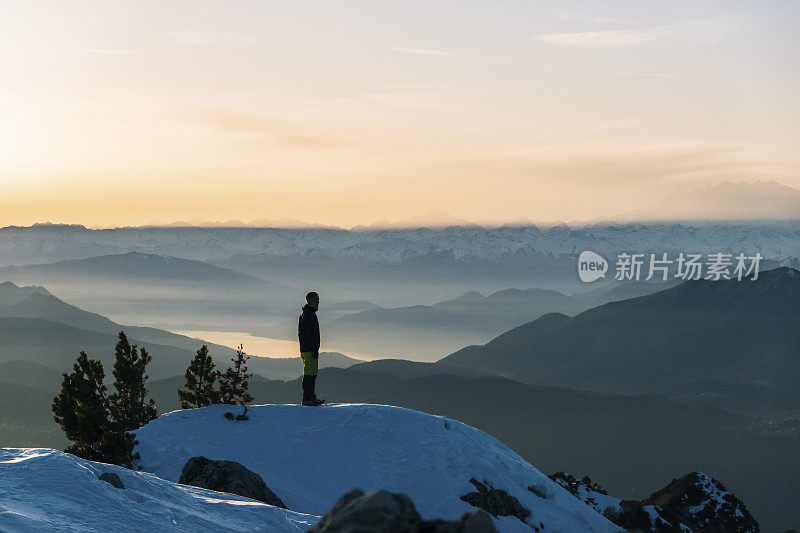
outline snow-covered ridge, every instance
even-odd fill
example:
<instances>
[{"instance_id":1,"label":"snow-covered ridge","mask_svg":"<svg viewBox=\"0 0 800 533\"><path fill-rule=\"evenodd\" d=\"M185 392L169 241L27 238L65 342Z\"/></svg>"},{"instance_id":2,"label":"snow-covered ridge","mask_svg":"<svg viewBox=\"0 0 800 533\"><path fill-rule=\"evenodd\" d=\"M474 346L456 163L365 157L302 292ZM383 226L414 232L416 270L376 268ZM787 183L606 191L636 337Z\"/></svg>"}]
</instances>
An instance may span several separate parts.
<instances>
[{"instance_id":1,"label":"snow-covered ridge","mask_svg":"<svg viewBox=\"0 0 800 533\"><path fill-rule=\"evenodd\" d=\"M249 408L250 420L236 422L223 417L230 406L220 405L168 413L137 431L142 471L88 461L51 449L0 449L0 533L53 532L260 531L281 532L307 531L345 494L355 489L378 489L408 495L422 518L455 520L479 507L496 516L481 515L503 532L668 531L732 531L756 533L760 528L745 506L717 480L695 471L676 479L643 500L621 500L610 495L598 484L560 472L547 477L491 436L455 420L397 407L365 404L337 404L314 408L291 405L263 405ZM260 476L288 509L229 494L176 483L188 458L198 456L234 461Z\"/></svg>"},{"instance_id":2,"label":"snow-covered ridge","mask_svg":"<svg viewBox=\"0 0 800 533\"><path fill-rule=\"evenodd\" d=\"M424 519L457 519L474 508L460 497L476 490L469 480L474 478L493 488L505 490L532 513L525 523L511 516L495 519L500 531L531 531L541 523L544 531L619 531L617 527L567 492L493 437L457 421L397 407L362 404L335 404L312 409L294 405L263 405L248 409L249 421L231 422L222 416L229 406L213 406L196 410L175 411L162 416L137 431L142 469L167 480L177 481L187 459L196 456L236 461L260 475L269 487L293 511L320 516L330 509L339 497L355 488L370 490L380 488L409 495Z\"/></svg>"},{"instance_id":3,"label":"snow-covered ridge","mask_svg":"<svg viewBox=\"0 0 800 533\"><path fill-rule=\"evenodd\" d=\"M46 449L10 449L0 449L0 531L7 533L159 532L164 531L186 532L213 531L221 533L251 531L272 531L299 532L306 531L317 521L317 517L285 510L239 496L182 485L161 479L153 474L133 471L117 466L87 461L62 452ZM125 486L123 491L97 478L101 473L116 473Z\"/></svg>"},{"instance_id":4,"label":"snow-covered ridge","mask_svg":"<svg viewBox=\"0 0 800 533\"><path fill-rule=\"evenodd\" d=\"M509 262L515 260L545 260L578 253L587 249L607 254L623 252L652 253L697 252L701 253L760 252L767 258L800 257L800 222L745 222L739 223L695 223L612 224L576 227L560 226L541 228L534 226L487 228L470 226L435 229L424 228L365 232L323 229L217 228L123 228L96 230L61 226L24 228L8 227L0 229L0 254L4 262L0 266L82 258L135 251L201 260L221 261L237 254L281 257L303 255L322 257L345 257L381 261L399 261L405 258L438 253L451 254L456 260L479 259Z\"/></svg>"}]
</instances>

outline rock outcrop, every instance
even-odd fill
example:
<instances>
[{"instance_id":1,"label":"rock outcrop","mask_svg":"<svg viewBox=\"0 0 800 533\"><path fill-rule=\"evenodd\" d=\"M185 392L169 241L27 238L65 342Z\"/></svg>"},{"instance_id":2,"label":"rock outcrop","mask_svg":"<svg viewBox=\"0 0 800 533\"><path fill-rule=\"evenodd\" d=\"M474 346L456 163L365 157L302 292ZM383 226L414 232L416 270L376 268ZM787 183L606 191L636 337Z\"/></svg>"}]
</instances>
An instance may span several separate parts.
<instances>
[{"instance_id":1,"label":"rock outcrop","mask_svg":"<svg viewBox=\"0 0 800 533\"><path fill-rule=\"evenodd\" d=\"M487 482L482 483L473 478L469 481L476 487L477 491L462 495L460 499L487 512L493 516L514 516L524 523L531 513L531 511L521 505L519 501L505 490L492 488Z\"/></svg>"},{"instance_id":2,"label":"rock outcrop","mask_svg":"<svg viewBox=\"0 0 800 533\"><path fill-rule=\"evenodd\" d=\"M695 533L759 533L759 526L757 522L747 510L744 504L724 487L720 482L701 472L692 472L670 482L666 487L655 492L641 502L645 506L654 506L662 510L665 517L688 527Z\"/></svg>"},{"instance_id":3,"label":"rock outcrop","mask_svg":"<svg viewBox=\"0 0 800 533\"><path fill-rule=\"evenodd\" d=\"M179 483L217 491L236 494L286 509L287 507L275 493L268 488L261 476L234 461L213 460L202 457L193 457L187 461L181 473Z\"/></svg>"},{"instance_id":4,"label":"rock outcrop","mask_svg":"<svg viewBox=\"0 0 800 533\"><path fill-rule=\"evenodd\" d=\"M606 491L587 477L580 479L565 473L560 472L548 476L582 501L616 524L628 531L670 533L759 533L759 525L742 503L718 481L700 472L692 472L672 481L665 487L655 492L643 500L621 500L607 495Z\"/></svg>"},{"instance_id":5,"label":"rock outcrop","mask_svg":"<svg viewBox=\"0 0 800 533\"><path fill-rule=\"evenodd\" d=\"M377 490L365 493L358 488L341 497L328 513L327 512L308 533L353 533L363 531L375 533L488 533L497 532L492 520L484 511L476 510L464 515L457 521L435 520L422 520L410 498L403 494L392 493L384 490Z\"/></svg>"},{"instance_id":6,"label":"rock outcrop","mask_svg":"<svg viewBox=\"0 0 800 533\"><path fill-rule=\"evenodd\" d=\"M640 500L621 500L616 508L609 507L602 514L611 521L627 531L636 532L679 533L692 533L691 529L670 517L669 521L665 518L665 514L662 509L652 506L644 506Z\"/></svg>"},{"instance_id":7,"label":"rock outcrop","mask_svg":"<svg viewBox=\"0 0 800 533\"><path fill-rule=\"evenodd\" d=\"M106 472L101 474L98 478L99 479L106 482L110 484L114 487L120 489L124 489L124 485L123 483L117 474L113 473Z\"/></svg>"},{"instance_id":8,"label":"rock outcrop","mask_svg":"<svg viewBox=\"0 0 800 533\"><path fill-rule=\"evenodd\" d=\"M579 499L592 507L599 512L602 513L608 505L615 505L620 499L609 497L607 491L601 486L593 481L587 476L579 479L572 475L564 472L558 472L547 476Z\"/></svg>"}]
</instances>

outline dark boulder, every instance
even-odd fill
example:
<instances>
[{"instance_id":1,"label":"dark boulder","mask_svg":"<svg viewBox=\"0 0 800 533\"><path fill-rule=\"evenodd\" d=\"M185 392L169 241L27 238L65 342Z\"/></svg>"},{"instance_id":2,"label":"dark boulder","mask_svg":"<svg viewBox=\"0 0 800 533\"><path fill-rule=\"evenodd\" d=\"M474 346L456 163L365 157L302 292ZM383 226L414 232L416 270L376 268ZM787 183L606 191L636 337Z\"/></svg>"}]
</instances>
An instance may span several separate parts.
<instances>
[{"instance_id":1,"label":"dark boulder","mask_svg":"<svg viewBox=\"0 0 800 533\"><path fill-rule=\"evenodd\" d=\"M269 489L262 478L239 463L231 461L219 460L211 460L204 457L193 457L186 462L181 474L179 483L221 492L232 493L286 509L287 508L277 495Z\"/></svg>"},{"instance_id":2,"label":"dark boulder","mask_svg":"<svg viewBox=\"0 0 800 533\"><path fill-rule=\"evenodd\" d=\"M422 520L409 497L403 494L397 494L382 490L372 491L365 494L362 490L356 489L342 496L333 507L310 531L315 532L354 532L358 531L385 532L400 532L415 531Z\"/></svg>"},{"instance_id":3,"label":"dark boulder","mask_svg":"<svg viewBox=\"0 0 800 533\"><path fill-rule=\"evenodd\" d=\"M469 481L476 487L477 491L463 495L460 499L487 512L495 517L500 516L514 516L524 523L531 513L530 509L524 508L517 499L504 490L490 487L486 482L482 483L473 478Z\"/></svg>"},{"instance_id":4,"label":"dark boulder","mask_svg":"<svg viewBox=\"0 0 800 533\"><path fill-rule=\"evenodd\" d=\"M432 520L422 520L413 503L407 495L378 490L365 493L358 488L341 497L328 513L327 512L308 533L354 533L358 532L387 533L497 533L492 520L484 511L477 510L466 514L458 521Z\"/></svg>"},{"instance_id":5,"label":"dark boulder","mask_svg":"<svg viewBox=\"0 0 800 533\"><path fill-rule=\"evenodd\" d=\"M415 533L491 533L497 531L491 518L486 512L480 509L476 509L468 513L464 514L460 520L451 522L443 520L423 521Z\"/></svg>"},{"instance_id":6,"label":"dark boulder","mask_svg":"<svg viewBox=\"0 0 800 533\"><path fill-rule=\"evenodd\" d=\"M124 485L118 475L114 473L110 473L106 472L101 474L98 478L99 479L106 482L110 484L114 487L118 489L124 489Z\"/></svg>"}]
</instances>

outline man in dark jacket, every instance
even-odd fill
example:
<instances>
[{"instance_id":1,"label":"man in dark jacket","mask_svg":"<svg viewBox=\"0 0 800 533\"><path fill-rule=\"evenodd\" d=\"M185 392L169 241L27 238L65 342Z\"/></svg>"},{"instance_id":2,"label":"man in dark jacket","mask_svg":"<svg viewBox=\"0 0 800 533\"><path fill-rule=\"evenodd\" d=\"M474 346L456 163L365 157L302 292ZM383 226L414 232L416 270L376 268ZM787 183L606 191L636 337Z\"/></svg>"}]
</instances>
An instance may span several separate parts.
<instances>
[{"instance_id":1,"label":"man in dark jacket","mask_svg":"<svg viewBox=\"0 0 800 533\"><path fill-rule=\"evenodd\" d=\"M320 342L320 335L319 324L316 312L319 306L319 295L315 292L309 292L306 296L306 303L299 317L298 332L301 356L304 366L302 384L303 394L302 405L316 406L322 404L325 400L318 399L315 394L315 383L318 372L318 362Z\"/></svg>"}]
</instances>

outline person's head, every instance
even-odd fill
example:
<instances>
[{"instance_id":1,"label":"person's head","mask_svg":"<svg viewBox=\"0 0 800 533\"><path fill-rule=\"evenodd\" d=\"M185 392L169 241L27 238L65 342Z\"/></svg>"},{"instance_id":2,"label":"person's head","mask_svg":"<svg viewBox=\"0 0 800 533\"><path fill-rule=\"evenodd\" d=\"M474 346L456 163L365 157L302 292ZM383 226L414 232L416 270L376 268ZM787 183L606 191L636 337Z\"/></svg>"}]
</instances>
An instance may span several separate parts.
<instances>
[{"instance_id":1,"label":"person's head","mask_svg":"<svg viewBox=\"0 0 800 533\"><path fill-rule=\"evenodd\" d=\"M306 294L306 303L315 308L319 308L319 295L315 292L313 291Z\"/></svg>"}]
</instances>

